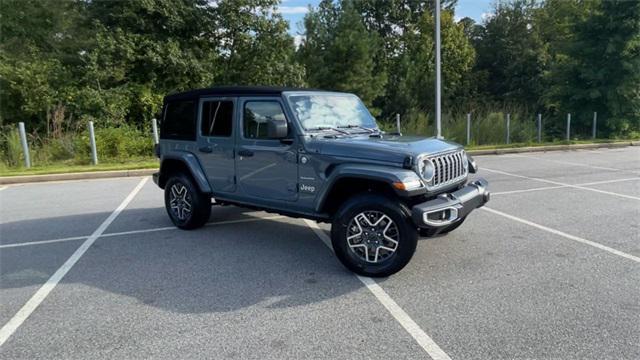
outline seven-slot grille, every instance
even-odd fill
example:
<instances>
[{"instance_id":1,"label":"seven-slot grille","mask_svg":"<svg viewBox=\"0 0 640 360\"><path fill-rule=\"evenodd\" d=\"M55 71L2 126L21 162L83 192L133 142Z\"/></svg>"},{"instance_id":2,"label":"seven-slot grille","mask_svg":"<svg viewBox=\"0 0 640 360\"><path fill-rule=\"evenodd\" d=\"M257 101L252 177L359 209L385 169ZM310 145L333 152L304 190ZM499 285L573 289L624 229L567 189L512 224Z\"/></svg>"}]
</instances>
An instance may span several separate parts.
<instances>
[{"instance_id":1,"label":"seven-slot grille","mask_svg":"<svg viewBox=\"0 0 640 360\"><path fill-rule=\"evenodd\" d=\"M436 156L430 158L434 165L434 176L428 187L432 190L454 183L466 177L467 175L467 170L463 165L463 150Z\"/></svg>"}]
</instances>

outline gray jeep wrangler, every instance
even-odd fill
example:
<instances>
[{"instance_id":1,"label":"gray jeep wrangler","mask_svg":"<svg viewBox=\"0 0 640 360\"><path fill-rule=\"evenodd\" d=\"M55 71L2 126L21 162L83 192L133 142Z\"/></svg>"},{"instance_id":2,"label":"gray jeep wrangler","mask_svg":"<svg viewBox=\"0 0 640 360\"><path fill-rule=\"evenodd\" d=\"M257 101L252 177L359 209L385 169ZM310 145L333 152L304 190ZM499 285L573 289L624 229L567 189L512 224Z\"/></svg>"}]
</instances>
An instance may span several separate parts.
<instances>
[{"instance_id":1,"label":"gray jeep wrangler","mask_svg":"<svg viewBox=\"0 0 640 360\"><path fill-rule=\"evenodd\" d=\"M482 179L467 183L468 174L476 172L476 164L460 145L439 139L410 137L384 133L378 128L374 119L357 96L345 93L300 89L253 87L217 87L174 94L164 97L160 139L155 151L161 162L160 171L152 178L164 191L166 210L173 223L182 230L202 227L209 219L212 205L235 205L330 223L333 249L338 258L348 269L365 276L388 276L402 269L410 260L416 248L418 237L448 233L461 225L471 211L485 204L490 199L486 181Z\"/></svg>"}]
</instances>

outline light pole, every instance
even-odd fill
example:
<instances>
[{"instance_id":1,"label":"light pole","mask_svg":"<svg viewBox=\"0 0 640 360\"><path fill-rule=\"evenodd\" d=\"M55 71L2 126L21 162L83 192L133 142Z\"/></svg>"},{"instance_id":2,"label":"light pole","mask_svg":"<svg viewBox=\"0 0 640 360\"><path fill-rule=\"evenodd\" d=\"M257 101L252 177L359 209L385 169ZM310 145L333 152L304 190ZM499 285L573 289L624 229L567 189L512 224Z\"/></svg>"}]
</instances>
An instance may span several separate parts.
<instances>
[{"instance_id":1,"label":"light pole","mask_svg":"<svg viewBox=\"0 0 640 360\"><path fill-rule=\"evenodd\" d=\"M441 52L440 29L440 0L435 0L435 20L436 48L436 122L437 138L442 138L441 119Z\"/></svg>"}]
</instances>

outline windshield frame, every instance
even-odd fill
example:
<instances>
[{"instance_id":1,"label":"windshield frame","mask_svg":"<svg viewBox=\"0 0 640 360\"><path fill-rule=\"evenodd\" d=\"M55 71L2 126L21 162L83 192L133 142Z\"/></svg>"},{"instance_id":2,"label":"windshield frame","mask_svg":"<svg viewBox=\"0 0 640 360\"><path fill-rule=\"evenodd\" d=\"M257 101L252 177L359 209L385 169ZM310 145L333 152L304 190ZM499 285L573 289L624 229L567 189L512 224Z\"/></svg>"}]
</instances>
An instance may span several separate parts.
<instances>
[{"instance_id":1,"label":"windshield frame","mask_svg":"<svg viewBox=\"0 0 640 360\"><path fill-rule=\"evenodd\" d=\"M349 97L357 99L360 103L373 123L374 127L367 127L363 126L363 128L369 129L371 131L366 131L357 127L350 128L346 127L340 127L339 129L348 132L352 135L355 135L367 133L379 132L380 129L374 116L372 115L367 107L357 95L351 93L327 91L284 91L282 94L296 123L303 134L313 134L319 132L330 130L326 128L322 129L306 128L298 117L298 115L290 98L293 96L334 96ZM358 130L358 132L352 131L353 130Z\"/></svg>"}]
</instances>

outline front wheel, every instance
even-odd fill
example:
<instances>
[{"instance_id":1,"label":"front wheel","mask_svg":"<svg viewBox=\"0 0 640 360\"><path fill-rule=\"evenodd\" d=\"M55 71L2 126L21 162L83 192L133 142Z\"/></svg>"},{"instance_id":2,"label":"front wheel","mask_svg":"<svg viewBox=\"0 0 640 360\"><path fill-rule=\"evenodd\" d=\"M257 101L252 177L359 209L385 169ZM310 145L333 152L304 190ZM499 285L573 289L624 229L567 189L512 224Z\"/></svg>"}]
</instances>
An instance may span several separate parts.
<instances>
[{"instance_id":1,"label":"front wheel","mask_svg":"<svg viewBox=\"0 0 640 360\"><path fill-rule=\"evenodd\" d=\"M375 277L382 277L391 275L401 270L411 259L415 251L417 243L417 230L407 212L400 203L384 196L369 193L355 196L344 203L334 217L332 225L332 244L337 257L350 270L361 275Z\"/></svg>"}]
</instances>

